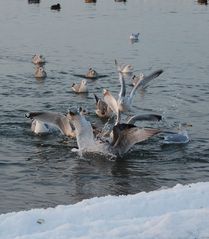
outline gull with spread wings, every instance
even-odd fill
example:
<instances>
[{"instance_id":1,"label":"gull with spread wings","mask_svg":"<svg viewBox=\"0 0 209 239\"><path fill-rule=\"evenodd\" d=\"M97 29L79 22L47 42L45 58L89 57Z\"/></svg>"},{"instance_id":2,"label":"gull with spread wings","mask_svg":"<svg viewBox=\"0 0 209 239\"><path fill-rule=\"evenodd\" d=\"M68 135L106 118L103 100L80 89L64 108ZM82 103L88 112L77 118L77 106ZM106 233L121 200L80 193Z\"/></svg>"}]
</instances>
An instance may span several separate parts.
<instances>
[{"instance_id":1,"label":"gull with spread wings","mask_svg":"<svg viewBox=\"0 0 209 239\"><path fill-rule=\"evenodd\" d=\"M126 153L137 143L144 141L153 136L161 132L162 131L158 129L148 128L139 128L132 124L127 124L125 123L121 124L117 124L113 127L112 134L112 138L104 139L94 136L92 127L90 122L86 119L84 115L80 113L82 109L80 107L80 112L74 112L70 111L67 116L72 123L75 129L76 139L77 139L78 151L82 154L86 152L98 153L107 155L118 156L122 156Z\"/></svg>"},{"instance_id":2,"label":"gull with spread wings","mask_svg":"<svg viewBox=\"0 0 209 239\"><path fill-rule=\"evenodd\" d=\"M69 137L75 137L75 132L73 127L68 118L68 117L63 114L54 112L48 112L44 111L46 112L33 112L27 113L26 112L25 117L32 119L32 124L31 128L33 132L37 134L44 133L48 133L52 132L54 128L55 128L59 129L62 134Z\"/></svg>"},{"instance_id":3,"label":"gull with spread wings","mask_svg":"<svg viewBox=\"0 0 209 239\"><path fill-rule=\"evenodd\" d=\"M120 71L119 74L119 79L121 87L120 90L117 101L114 96L113 97L109 90L105 89L104 90L103 92L104 100L106 103L117 116L120 115L120 112L127 112L131 111L132 104L134 95L135 95L137 89L139 89L147 84L153 79L157 77L161 74L162 74L163 70L159 70L155 71L149 75L139 79L134 86L129 95L126 94L126 88L125 81L123 76Z\"/></svg>"}]
</instances>

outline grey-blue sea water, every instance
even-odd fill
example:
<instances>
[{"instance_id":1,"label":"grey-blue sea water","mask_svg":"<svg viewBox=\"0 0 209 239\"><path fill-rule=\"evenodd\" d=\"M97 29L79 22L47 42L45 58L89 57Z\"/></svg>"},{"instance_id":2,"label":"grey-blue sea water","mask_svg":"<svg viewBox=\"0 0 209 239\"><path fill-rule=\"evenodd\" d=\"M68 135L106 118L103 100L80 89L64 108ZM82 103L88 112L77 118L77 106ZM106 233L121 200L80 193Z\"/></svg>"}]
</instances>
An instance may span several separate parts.
<instances>
[{"instance_id":1,"label":"grey-blue sea water","mask_svg":"<svg viewBox=\"0 0 209 239\"><path fill-rule=\"evenodd\" d=\"M40 0L40 4L30 4L25 0L1 0L0 19L0 135L0 213L35 208L55 206L59 204L72 204L81 200L97 196L131 194L177 185L209 180L209 105L209 7L192 0L128 0L125 4L109 0L98 0L96 4L88 4L81 0L60 0L61 11L49 10L54 1ZM91 112L90 120L102 124L94 113L95 107L94 92L102 97L102 89L107 88L116 96L120 88L114 60L133 65L135 74L142 72L146 75L157 69L164 69L163 73L145 91L138 91L134 99L134 111L138 113L158 113L163 115L163 122L153 125L157 127L175 128L180 122L194 125L188 131L191 141L185 145L163 145L161 137L156 137L136 146L121 159L112 162L106 158L92 155L87 158L82 158L70 150L77 145L75 140L65 138L58 133L54 135L39 136L32 133L30 120L24 117L25 113L32 111L52 111L65 113L71 107L84 106ZM93 67L101 74L107 74L108 77L88 82L89 90L88 95L78 95L72 92L71 84L82 80L72 74L85 74L89 67ZM36 80L34 76L35 67L30 60L35 53L43 54L48 62L44 66L48 76L45 80ZM139 41L133 44L129 41L130 34L140 32ZM130 79L126 78L129 91ZM149 126L148 122L143 124Z\"/></svg>"}]
</instances>

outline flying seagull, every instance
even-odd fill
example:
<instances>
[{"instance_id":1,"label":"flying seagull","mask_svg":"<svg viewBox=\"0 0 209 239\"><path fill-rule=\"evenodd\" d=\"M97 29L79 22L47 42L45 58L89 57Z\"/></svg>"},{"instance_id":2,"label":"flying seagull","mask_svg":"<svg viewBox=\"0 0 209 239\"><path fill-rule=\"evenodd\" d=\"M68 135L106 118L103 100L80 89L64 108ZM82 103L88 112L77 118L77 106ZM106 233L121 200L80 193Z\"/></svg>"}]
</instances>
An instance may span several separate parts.
<instances>
[{"instance_id":1,"label":"flying seagull","mask_svg":"<svg viewBox=\"0 0 209 239\"><path fill-rule=\"evenodd\" d=\"M120 90L117 101L111 94L108 90L104 90L103 96L104 94L104 100L116 115L119 113L117 112L127 112L131 111L132 104L134 95L135 95L137 89L143 86L149 82L153 79L159 76L163 72L162 70L158 70L145 77L141 80L138 80L131 91L129 95L128 96L126 92L126 88L125 81L123 76L119 71L119 79L121 87Z\"/></svg>"}]
</instances>

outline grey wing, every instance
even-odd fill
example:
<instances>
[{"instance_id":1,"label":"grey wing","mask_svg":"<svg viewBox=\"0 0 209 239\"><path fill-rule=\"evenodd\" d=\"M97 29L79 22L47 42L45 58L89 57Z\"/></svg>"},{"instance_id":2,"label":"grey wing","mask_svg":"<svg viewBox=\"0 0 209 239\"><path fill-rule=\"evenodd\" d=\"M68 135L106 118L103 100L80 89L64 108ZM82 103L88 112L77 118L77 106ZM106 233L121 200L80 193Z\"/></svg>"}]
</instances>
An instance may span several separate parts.
<instances>
[{"instance_id":1,"label":"grey wing","mask_svg":"<svg viewBox=\"0 0 209 239\"><path fill-rule=\"evenodd\" d=\"M149 75L144 77L142 80L138 80L134 86L130 94L130 98L132 101L132 99L135 94L136 90L140 88L144 88L149 82L157 77L164 72L162 71L164 70L158 70L154 72Z\"/></svg>"},{"instance_id":2,"label":"grey wing","mask_svg":"<svg viewBox=\"0 0 209 239\"><path fill-rule=\"evenodd\" d=\"M156 78L161 74L163 73L163 70L159 69L161 70L158 70L154 72L149 75L144 77L139 83L138 81L138 85L137 88L145 88L149 82Z\"/></svg>"},{"instance_id":3,"label":"grey wing","mask_svg":"<svg viewBox=\"0 0 209 239\"><path fill-rule=\"evenodd\" d=\"M117 151L119 155L121 155L129 151L131 147L135 145L137 143L144 141L153 136L161 132L160 131L159 129L153 129L141 128L133 127L129 129L125 129L124 131L120 132L119 136L113 147Z\"/></svg>"},{"instance_id":4,"label":"grey wing","mask_svg":"<svg viewBox=\"0 0 209 239\"><path fill-rule=\"evenodd\" d=\"M135 115L128 119L129 120L125 123L129 124L133 124L137 121L157 121L162 120L162 116L161 115L153 114L147 114L141 115L141 114L139 115Z\"/></svg>"},{"instance_id":5,"label":"grey wing","mask_svg":"<svg viewBox=\"0 0 209 239\"><path fill-rule=\"evenodd\" d=\"M119 72L119 79L121 86L119 94L119 98L125 97L126 93L126 89L125 82L124 78L121 72Z\"/></svg>"},{"instance_id":6,"label":"grey wing","mask_svg":"<svg viewBox=\"0 0 209 239\"><path fill-rule=\"evenodd\" d=\"M62 133L67 136L73 136L71 137L75 136L74 132L71 126L69 121L66 116L62 115L64 116L57 117L56 122L56 124Z\"/></svg>"},{"instance_id":7,"label":"grey wing","mask_svg":"<svg viewBox=\"0 0 209 239\"><path fill-rule=\"evenodd\" d=\"M36 119L42 121L42 122L55 123L56 119L60 114L59 113L51 112L47 112L43 111L45 112L32 112L25 114L26 117L32 119Z\"/></svg>"}]
</instances>

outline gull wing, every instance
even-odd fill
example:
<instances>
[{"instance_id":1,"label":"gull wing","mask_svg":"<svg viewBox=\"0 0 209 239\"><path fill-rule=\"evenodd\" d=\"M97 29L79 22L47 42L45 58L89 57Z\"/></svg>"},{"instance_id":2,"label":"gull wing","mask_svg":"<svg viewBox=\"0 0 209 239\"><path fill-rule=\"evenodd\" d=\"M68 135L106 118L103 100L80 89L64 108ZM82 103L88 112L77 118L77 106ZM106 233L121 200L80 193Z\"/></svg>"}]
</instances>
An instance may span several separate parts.
<instances>
[{"instance_id":1,"label":"gull wing","mask_svg":"<svg viewBox=\"0 0 209 239\"><path fill-rule=\"evenodd\" d=\"M141 115L141 114L139 115L135 115L129 118L127 122L125 123L129 124L133 124L137 121L158 121L162 120L162 116L161 115L153 114L145 114Z\"/></svg>"},{"instance_id":2,"label":"gull wing","mask_svg":"<svg viewBox=\"0 0 209 239\"><path fill-rule=\"evenodd\" d=\"M77 143L79 150L91 149L95 147L95 142L94 138L93 129L90 122L87 120L86 120L85 116L79 113L79 115L76 111L76 113L70 111L67 116L71 121L73 124L75 128Z\"/></svg>"},{"instance_id":3,"label":"gull wing","mask_svg":"<svg viewBox=\"0 0 209 239\"><path fill-rule=\"evenodd\" d=\"M142 88L146 87L149 82L156 78L161 74L163 73L163 70L160 69L160 70L155 71L149 75L144 77L139 83L139 84L138 88Z\"/></svg>"},{"instance_id":4,"label":"gull wing","mask_svg":"<svg viewBox=\"0 0 209 239\"><path fill-rule=\"evenodd\" d=\"M132 100L132 99L135 94L136 90L140 88L144 88L149 82L157 77L164 72L162 71L164 70L159 70L155 71L149 75L144 77L143 79L138 81L134 86L131 92L129 98L130 96L130 100Z\"/></svg>"},{"instance_id":5,"label":"gull wing","mask_svg":"<svg viewBox=\"0 0 209 239\"><path fill-rule=\"evenodd\" d=\"M127 124L119 124L113 127L113 140L114 140L112 145L115 151L120 155L121 155L127 152L131 147L137 143L144 141L153 136L161 132L159 129L143 128L139 128L133 125Z\"/></svg>"},{"instance_id":6,"label":"gull wing","mask_svg":"<svg viewBox=\"0 0 209 239\"><path fill-rule=\"evenodd\" d=\"M94 95L96 102L97 104L99 100L99 98L95 93Z\"/></svg>"},{"instance_id":7,"label":"gull wing","mask_svg":"<svg viewBox=\"0 0 209 239\"><path fill-rule=\"evenodd\" d=\"M117 70L117 71L121 71L121 68L116 59L115 58L115 63Z\"/></svg>"},{"instance_id":8,"label":"gull wing","mask_svg":"<svg viewBox=\"0 0 209 239\"><path fill-rule=\"evenodd\" d=\"M120 90L119 94L119 98L125 97L126 93L126 89L125 82L124 78L121 72L119 72L119 79L121 87Z\"/></svg>"},{"instance_id":9,"label":"gull wing","mask_svg":"<svg viewBox=\"0 0 209 239\"><path fill-rule=\"evenodd\" d=\"M69 120L66 116L59 113L51 112L31 112L24 115L28 118L33 119L47 123L53 124L54 125L58 128L59 128L62 133L67 136L74 136L74 133L69 121Z\"/></svg>"},{"instance_id":10,"label":"gull wing","mask_svg":"<svg viewBox=\"0 0 209 239\"><path fill-rule=\"evenodd\" d=\"M118 105L116 100L109 91L105 89L104 92L103 97L104 95L104 101L115 114L118 115Z\"/></svg>"}]
</instances>

